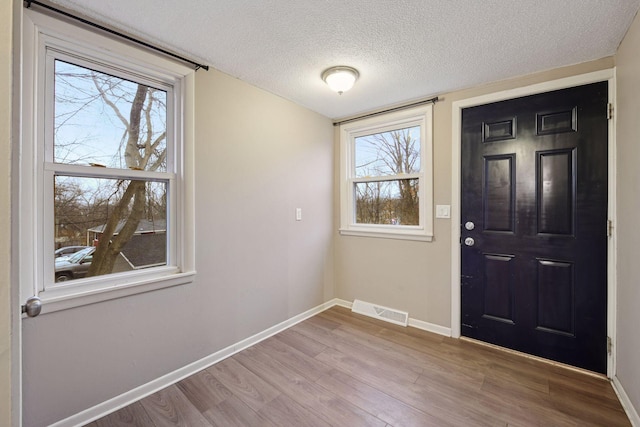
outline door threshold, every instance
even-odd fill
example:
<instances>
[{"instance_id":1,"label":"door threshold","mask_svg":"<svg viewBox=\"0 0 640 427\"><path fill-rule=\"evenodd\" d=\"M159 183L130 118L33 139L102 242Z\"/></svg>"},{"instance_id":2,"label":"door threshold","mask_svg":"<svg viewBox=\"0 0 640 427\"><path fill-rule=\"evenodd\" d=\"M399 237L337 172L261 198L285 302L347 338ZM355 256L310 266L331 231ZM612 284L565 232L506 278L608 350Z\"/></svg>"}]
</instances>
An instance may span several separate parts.
<instances>
[{"instance_id":1,"label":"door threshold","mask_svg":"<svg viewBox=\"0 0 640 427\"><path fill-rule=\"evenodd\" d=\"M600 379L610 380L607 375L571 365L537 356L486 342L467 337L461 336L459 339L466 342L490 348L507 353L519 356L549 365L561 368Z\"/></svg>"}]
</instances>

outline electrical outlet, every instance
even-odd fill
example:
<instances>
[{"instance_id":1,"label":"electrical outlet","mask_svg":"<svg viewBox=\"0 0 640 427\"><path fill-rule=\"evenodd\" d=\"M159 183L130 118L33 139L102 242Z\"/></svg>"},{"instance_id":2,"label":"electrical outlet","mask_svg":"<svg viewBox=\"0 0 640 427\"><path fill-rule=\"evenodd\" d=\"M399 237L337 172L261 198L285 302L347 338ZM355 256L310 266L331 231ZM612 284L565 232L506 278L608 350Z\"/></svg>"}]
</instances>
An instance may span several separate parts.
<instances>
[{"instance_id":1,"label":"electrical outlet","mask_svg":"<svg viewBox=\"0 0 640 427\"><path fill-rule=\"evenodd\" d=\"M300 208L296 208L296 221L301 221L302 219L302 209Z\"/></svg>"}]
</instances>

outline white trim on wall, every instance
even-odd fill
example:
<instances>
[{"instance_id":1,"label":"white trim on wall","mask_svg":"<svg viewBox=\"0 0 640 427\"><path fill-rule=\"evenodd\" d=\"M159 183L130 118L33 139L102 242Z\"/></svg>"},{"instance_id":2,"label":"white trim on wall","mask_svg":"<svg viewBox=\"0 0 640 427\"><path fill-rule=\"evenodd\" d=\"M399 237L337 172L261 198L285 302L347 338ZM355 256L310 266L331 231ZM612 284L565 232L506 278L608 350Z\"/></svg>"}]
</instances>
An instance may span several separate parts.
<instances>
[{"instance_id":1,"label":"white trim on wall","mask_svg":"<svg viewBox=\"0 0 640 427\"><path fill-rule=\"evenodd\" d=\"M617 159L616 155L617 151L616 144L617 112L616 97L616 70L614 67L613 74L608 80L609 103L614 107L613 112L613 116L609 123L608 170L608 218L613 226L611 231L611 235L608 241L607 254L608 258L607 271L608 291L607 296L608 300L607 313L607 336L610 337L613 345L607 361L607 374L609 378L615 378L616 372L616 318L617 312L616 308L617 294L617 234L616 230L617 220L616 205L617 207L617 190L616 171Z\"/></svg>"},{"instance_id":2,"label":"white trim on wall","mask_svg":"<svg viewBox=\"0 0 640 427\"><path fill-rule=\"evenodd\" d=\"M612 381L612 386L618 397L622 406L626 413L633 427L640 427L640 416L634 407L630 399L619 380L617 376L613 376Z\"/></svg>"},{"instance_id":3,"label":"white trim on wall","mask_svg":"<svg viewBox=\"0 0 640 427\"><path fill-rule=\"evenodd\" d=\"M439 325L411 318L409 318L408 323L409 326L429 332L448 337L451 337L451 328L446 327Z\"/></svg>"},{"instance_id":4,"label":"white trim on wall","mask_svg":"<svg viewBox=\"0 0 640 427\"><path fill-rule=\"evenodd\" d=\"M11 229L10 240L11 244L10 279L10 300L12 328L11 353L12 375L11 383L12 415L12 427L22 426L23 401L22 366L22 329L21 314L18 308L21 304L20 297L19 274L17 259L13 251L19 236L18 233L19 219L13 207L18 205L19 186L14 171L18 170L19 156L13 151L10 161L11 167L11 207L6 207L10 210L11 220ZM22 6L12 0L12 16L6 21L13 25L13 37L12 44L13 50L11 58L12 66L11 85L16 88L23 87L22 61L20 59L20 52L22 40L21 36L23 29ZM16 143L21 137L21 125L18 119L22 106L21 91L13 90L11 105L11 149L15 150Z\"/></svg>"},{"instance_id":5,"label":"white trim on wall","mask_svg":"<svg viewBox=\"0 0 640 427\"><path fill-rule=\"evenodd\" d=\"M603 81L609 81L609 102L615 105L615 69L607 69L551 81L497 92L456 101L452 103L452 182L451 209L451 242L460 242L460 227L461 221L460 202L461 136L461 113L464 108L571 87ZM615 375L615 317L616 273L615 269L616 231L615 226L608 243L608 333L614 344L608 359L607 374L610 379ZM459 244L452 244L451 263L451 336L458 339L461 335L461 307L460 272L461 264ZM616 217L615 194L616 187L615 178L615 113L614 120L609 120L609 139L608 180L609 184L608 193L608 218L613 221Z\"/></svg>"}]
</instances>

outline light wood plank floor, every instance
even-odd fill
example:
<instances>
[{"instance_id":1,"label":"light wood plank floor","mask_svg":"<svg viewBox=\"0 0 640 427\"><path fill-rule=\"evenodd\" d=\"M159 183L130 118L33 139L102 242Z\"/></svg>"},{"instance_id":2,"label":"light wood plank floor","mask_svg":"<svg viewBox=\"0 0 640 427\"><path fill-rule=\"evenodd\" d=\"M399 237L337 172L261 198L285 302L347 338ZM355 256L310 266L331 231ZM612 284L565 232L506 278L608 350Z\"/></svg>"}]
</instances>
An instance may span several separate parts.
<instances>
[{"instance_id":1,"label":"light wood plank floor","mask_svg":"<svg viewBox=\"0 0 640 427\"><path fill-rule=\"evenodd\" d=\"M340 307L334 307L153 395L89 424L93 427L120 426L379 426L630 426L629 422L608 380L463 340L451 339L412 328L404 328L358 315Z\"/></svg>"}]
</instances>

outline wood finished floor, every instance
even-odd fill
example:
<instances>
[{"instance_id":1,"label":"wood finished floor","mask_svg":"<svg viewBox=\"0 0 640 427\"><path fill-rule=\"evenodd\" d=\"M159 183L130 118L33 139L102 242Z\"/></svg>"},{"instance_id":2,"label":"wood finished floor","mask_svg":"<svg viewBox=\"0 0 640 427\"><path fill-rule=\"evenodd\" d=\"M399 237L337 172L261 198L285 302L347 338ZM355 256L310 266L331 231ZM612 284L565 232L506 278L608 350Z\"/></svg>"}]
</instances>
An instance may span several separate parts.
<instances>
[{"instance_id":1,"label":"wood finished floor","mask_svg":"<svg viewBox=\"0 0 640 427\"><path fill-rule=\"evenodd\" d=\"M610 426L631 426L608 380L469 342L448 338L412 328L404 328L358 315L340 307L334 307L152 395L90 424L91 427L122 426L346 426Z\"/></svg>"}]
</instances>

